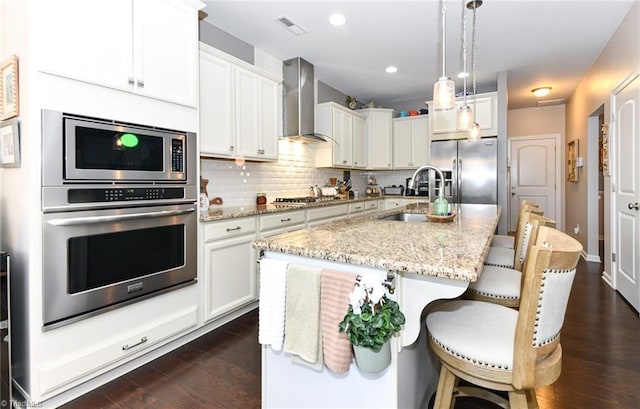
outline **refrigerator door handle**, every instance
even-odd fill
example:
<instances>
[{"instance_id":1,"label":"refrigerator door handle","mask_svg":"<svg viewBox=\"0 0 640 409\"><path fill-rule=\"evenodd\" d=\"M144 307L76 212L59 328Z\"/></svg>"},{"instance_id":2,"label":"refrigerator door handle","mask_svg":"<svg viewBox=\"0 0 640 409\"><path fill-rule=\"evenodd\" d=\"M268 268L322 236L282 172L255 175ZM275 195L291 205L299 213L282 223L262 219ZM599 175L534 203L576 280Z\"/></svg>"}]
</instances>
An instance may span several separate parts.
<instances>
[{"instance_id":1,"label":"refrigerator door handle","mask_svg":"<svg viewBox=\"0 0 640 409\"><path fill-rule=\"evenodd\" d=\"M457 199L457 203L461 203L461 190L462 192L461 185L462 179L461 175L462 171L462 160L458 159L457 173L456 178L457 176L457 192L458 196Z\"/></svg>"},{"instance_id":2,"label":"refrigerator door handle","mask_svg":"<svg viewBox=\"0 0 640 409\"><path fill-rule=\"evenodd\" d=\"M458 172L457 167L457 160L454 158L452 161L451 185L451 196L452 200L454 203L458 203L459 189L458 183L459 181L457 176ZM443 182L443 186L444 188L444 184Z\"/></svg>"}]
</instances>

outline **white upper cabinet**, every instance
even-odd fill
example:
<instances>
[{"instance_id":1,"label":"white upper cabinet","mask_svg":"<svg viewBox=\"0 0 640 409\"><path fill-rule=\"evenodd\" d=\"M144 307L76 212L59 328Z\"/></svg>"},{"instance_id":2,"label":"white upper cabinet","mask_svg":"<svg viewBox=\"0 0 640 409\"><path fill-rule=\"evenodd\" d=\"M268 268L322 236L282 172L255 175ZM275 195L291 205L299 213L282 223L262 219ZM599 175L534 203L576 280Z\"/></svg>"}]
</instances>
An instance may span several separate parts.
<instances>
[{"instance_id":1,"label":"white upper cabinet","mask_svg":"<svg viewBox=\"0 0 640 409\"><path fill-rule=\"evenodd\" d=\"M314 145L316 167L357 168L366 168L366 161L364 137L365 131L365 118L360 114L333 102L327 102L316 105L315 127L316 132L330 136L331 140L325 143Z\"/></svg>"},{"instance_id":2,"label":"white upper cabinet","mask_svg":"<svg viewBox=\"0 0 640 409\"><path fill-rule=\"evenodd\" d=\"M430 140L467 138L467 135L457 132L456 125L456 118L457 110L463 103L463 98L459 97L456 100L456 108L448 111L432 111L431 108L433 106L432 101L427 101L430 108L429 114L430 122ZM481 129L481 136L497 136L497 92L477 94L475 114L476 119ZM467 96L467 103L473 110L474 106L473 96Z\"/></svg>"},{"instance_id":3,"label":"white upper cabinet","mask_svg":"<svg viewBox=\"0 0 640 409\"><path fill-rule=\"evenodd\" d=\"M39 1L37 13L37 66L40 71L94 84L130 92L165 101L195 107L197 93L198 31L197 2L183 0L103 0L97 1L75 0Z\"/></svg>"},{"instance_id":4,"label":"white upper cabinet","mask_svg":"<svg viewBox=\"0 0 640 409\"><path fill-rule=\"evenodd\" d=\"M392 119L393 109L371 108L356 111L366 116L366 133L367 169L392 169Z\"/></svg>"},{"instance_id":5,"label":"white upper cabinet","mask_svg":"<svg viewBox=\"0 0 640 409\"><path fill-rule=\"evenodd\" d=\"M421 116L396 118L393 119L393 169L414 169L429 162L429 118L425 115Z\"/></svg>"},{"instance_id":6,"label":"white upper cabinet","mask_svg":"<svg viewBox=\"0 0 640 409\"><path fill-rule=\"evenodd\" d=\"M367 164L366 151L366 123L365 119L357 116L354 116L352 120L353 122L353 139L352 143L353 155L353 168L365 168Z\"/></svg>"},{"instance_id":7,"label":"white upper cabinet","mask_svg":"<svg viewBox=\"0 0 640 409\"><path fill-rule=\"evenodd\" d=\"M281 102L280 80L261 70L211 47L201 42L200 47L200 82L199 87L200 145L201 155L215 157L240 157L252 160L278 160L279 118Z\"/></svg>"}]
</instances>

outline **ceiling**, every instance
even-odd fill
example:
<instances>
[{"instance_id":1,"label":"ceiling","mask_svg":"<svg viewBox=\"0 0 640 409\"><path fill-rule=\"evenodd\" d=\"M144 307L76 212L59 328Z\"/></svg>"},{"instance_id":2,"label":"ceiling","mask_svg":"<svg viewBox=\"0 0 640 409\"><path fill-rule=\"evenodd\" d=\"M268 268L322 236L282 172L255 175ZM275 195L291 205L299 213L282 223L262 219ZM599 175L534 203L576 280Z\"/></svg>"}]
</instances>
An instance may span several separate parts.
<instances>
[{"instance_id":1,"label":"ceiling","mask_svg":"<svg viewBox=\"0 0 640 409\"><path fill-rule=\"evenodd\" d=\"M392 107L403 101L431 98L433 83L441 74L441 53L440 2L436 0L416 1L232 1L206 0L205 21L282 60L300 56L314 64L316 79L363 102L374 101L376 106ZM531 89L544 85L552 86L552 92L541 100L567 99L599 54L636 0L593 0L571 1L531 0L486 0L477 11L477 88L479 92L495 90L498 72L507 72L509 109L537 106L538 99L531 94ZM462 1L448 0L447 5L446 65L448 75L456 80L457 93L462 91L462 80L455 78L461 67ZM273 20L284 15L308 32L297 37ZM336 11L346 16L347 24L341 27L330 26L327 18ZM470 28L473 14L469 11L467 15L469 50L471 43ZM394 74L386 74L385 67L395 65L399 70ZM469 71L472 59L468 56Z\"/></svg>"}]
</instances>

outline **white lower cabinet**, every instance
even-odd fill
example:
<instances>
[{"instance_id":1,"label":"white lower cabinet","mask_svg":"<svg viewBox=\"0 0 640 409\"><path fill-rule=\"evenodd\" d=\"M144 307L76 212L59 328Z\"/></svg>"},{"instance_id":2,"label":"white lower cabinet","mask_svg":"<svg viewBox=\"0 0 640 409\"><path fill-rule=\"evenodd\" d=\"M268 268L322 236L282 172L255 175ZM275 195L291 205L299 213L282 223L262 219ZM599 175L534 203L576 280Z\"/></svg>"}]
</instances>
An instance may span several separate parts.
<instances>
[{"instance_id":1,"label":"white lower cabinet","mask_svg":"<svg viewBox=\"0 0 640 409\"><path fill-rule=\"evenodd\" d=\"M308 227L312 227L335 221L348 219L349 204L341 204L339 205L334 205L309 209L307 211L307 223Z\"/></svg>"},{"instance_id":2,"label":"white lower cabinet","mask_svg":"<svg viewBox=\"0 0 640 409\"><path fill-rule=\"evenodd\" d=\"M383 208L380 210L390 210L399 208L411 203L411 200L407 199L395 198L388 198L383 201Z\"/></svg>"},{"instance_id":3,"label":"white lower cabinet","mask_svg":"<svg viewBox=\"0 0 640 409\"><path fill-rule=\"evenodd\" d=\"M304 228L305 218L305 210L297 210L299 211L281 212L268 215L264 215L260 216L260 237L267 237L273 235Z\"/></svg>"},{"instance_id":4,"label":"white lower cabinet","mask_svg":"<svg viewBox=\"0 0 640 409\"><path fill-rule=\"evenodd\" d=\"M207 321L215 319L257 300L257 283L256 252L251 243L256 237L256 217L247 217L216 222L206 223L204 227L204 284L205 288L204 305L204 320Z\"/></svg>"},{"instance_id":5,"label":"white lower cabinet","mask_svg":"<svg viewBox=\"0 0 640 409\"><path fill-rule=\"evenodd\" d=\"M355 203L350 203L349 206L349 219L364 215L365 209L365 202L357 202Z\"/></svg>"},{"instance_id":6,"label":"white lower cabinet","mask_svg":"<svg viewBox=\"0 0 640 409\"><path fill-rule=\"evenodd\" d=\"M379 205L377 200L375 200L369 201L369 200L365 202L365 214L374 214L378 212Z\"/></svg>"},{"instance_id":7,"label":"white lower cabinet","mask_svg":"<svg viewBox=\"0 0 640 409\"><path fill-rule=\"evenodd\" d=\"M40 366L40 386L41 394L44 395L85 376L93 375L98 371L108 365L124 359L128 356L147 349L198 324L198 309L195 304L178 310L170 314L148 320L144 320L137 326L127 330L121 326L113 325L112 337L96 339L96 342L87 344Z\"/></svg>"}]
</instances>

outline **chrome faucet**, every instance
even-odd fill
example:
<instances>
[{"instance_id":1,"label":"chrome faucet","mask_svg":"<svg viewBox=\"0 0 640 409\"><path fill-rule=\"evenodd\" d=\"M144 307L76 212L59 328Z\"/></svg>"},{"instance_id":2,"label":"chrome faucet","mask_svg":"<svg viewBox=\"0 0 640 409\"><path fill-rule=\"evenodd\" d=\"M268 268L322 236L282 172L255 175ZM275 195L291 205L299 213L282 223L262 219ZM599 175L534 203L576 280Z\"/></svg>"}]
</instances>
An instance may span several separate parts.
<instances>
[{"instance_id":1,"label":"chrome faucet","mask_svg":"<svg viewBox=\"0 0 640 409\"><path fill-rule=\"evenodd\" d=\"M408 183L407 188L411 189L415 189L416 179L420 173L424 171L429 169L433 170L437 173L440 178L441 182L441 187L439 191L439 197L444 197L444 176L442 172L439 168L432 165L423 165L417 169L411 178Z\"/></svg>"}]
</instances>

